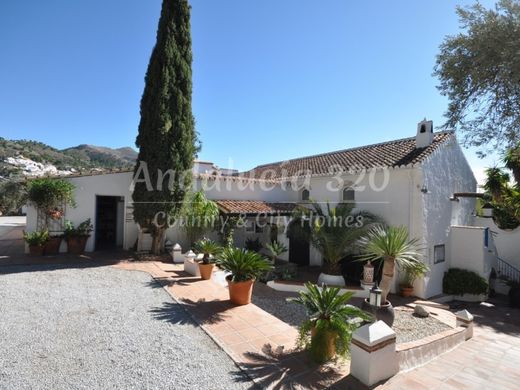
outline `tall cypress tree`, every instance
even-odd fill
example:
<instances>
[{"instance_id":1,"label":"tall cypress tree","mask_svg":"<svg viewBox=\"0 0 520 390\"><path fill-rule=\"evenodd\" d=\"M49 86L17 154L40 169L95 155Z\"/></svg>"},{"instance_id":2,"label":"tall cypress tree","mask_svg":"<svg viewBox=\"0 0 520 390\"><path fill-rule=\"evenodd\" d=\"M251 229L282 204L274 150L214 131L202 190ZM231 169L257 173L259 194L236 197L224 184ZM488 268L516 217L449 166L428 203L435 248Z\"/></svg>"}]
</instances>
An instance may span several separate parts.
<instances>
[{"instance_id":1,"label":"tall cypress tree","mask_svg":"<svg viewBox=\"0 0 520 390\"><path fill-rule=\"evenodd\" d=\"M192 111L192 56L190 26L190 7L187 0L163 0L157 35L157 41L151 56L145 80L145 86L140 106L141 116L136 144L139 149L138 161L134 171L134 190L132 195L134 203L134 219L141 227L150 229L153 239L152 253L159 253L166 229L154 223L155 216L162 212L169 216L175 216L179 214L187 193L190 189L192 177L191 171L198 148L198 143ZM146 176L143 161L146 165L149 177ZM163 174L169 170L173 170L174 174Z\"/></svg>"}]
</instances>

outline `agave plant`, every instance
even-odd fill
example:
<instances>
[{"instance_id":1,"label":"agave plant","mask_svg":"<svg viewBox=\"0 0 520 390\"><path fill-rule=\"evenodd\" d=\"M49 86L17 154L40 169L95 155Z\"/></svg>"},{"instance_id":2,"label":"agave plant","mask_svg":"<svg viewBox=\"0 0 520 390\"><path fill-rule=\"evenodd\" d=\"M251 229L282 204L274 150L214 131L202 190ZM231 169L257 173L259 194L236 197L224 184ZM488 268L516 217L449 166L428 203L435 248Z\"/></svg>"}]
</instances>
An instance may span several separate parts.
<instances>
[{"instance_id":1,"label":"agave plant","mask_svg":"<svg viewBox=\"0 0 520 390\"><path fill-rule=\"evenodd\" d=\"M320 363L330 360L335 354L345 357L349 351L349 346L354 330L364 321L368 321L372 319L371 315L356 307L348 304L354 293L350 292L341 294L339 288L324 286L320 288L316 285L309 282L305 285L306 291L301 291L299 297L288 300L302 305L306 308L308 318L300 325L298 345L309 350L313 359Z\"/></svg>"},{"instance_id":2,"label":"agave plant","mask_svg":"<svg viewBox=\"0 0 520 390\"><path fill-rule=\"evenodd\" d=\"M214 257L218 256L218 254L222 251L222 247L217 243L210 239L205 238L196 242L194 246L196 251L203 254L202 263L205 264L209 264L213 262Z\"/></svg>"},{"instance_id":3,"label":"agave plant","mask_svg":"<svg viewBox=\"0 0 520 390\"><path fill-rule=\"evenodd\" d=\"M264 258L261 254L243 249L235 248L224 248L218 256L216 263L223 270L231 273L231 282L242 282L256 279L271 268L270 262Z\"/></svg>"},{"instance_id":4,"label":"agave plant","mask_svg":"<svg viewBox=\"0 0 520 390\"><path fill-rule=\"evenodd\" d=\"M416 267L420 260L421 255L418 246L419 241L416 239L409 239L408 229L404 226L392 227L375 226L366 233L358 242L363 254L359 256L361 261L383 261L383 273L380 285L382 292L382 303L386 303L394 275L396 265L404 269Z\"/></svg>"},{"instance_id":5,"label":"agave plant","mask_svg":"<svg viewBox=\"0 0 520 390\"><path fill-rule=\"evenodd\" d=\"M280 256L288 251L287 247L283 244L278 241L274 241L269 244L266 245L266 247L269 251L271 255L272 262L274 263L276 260L278 256Z\"/></svg>"},{"instance_id":6,"label":"agave plant","mask_svg":"<svg viewBox=\"0 0 520 390\"><path fill-rule=\"evenodd\" d=\"M295 215L295 220L301 219L308 220L310 224L310 232L306 237L317 250L321 253L325 268L325 273L333 275L341 275L340 261L346 257L352 249L356 241L367 232L369 228L383 221L379 217L366 211L354 211L355 203L342 203L335 207L331 207L328 202L325 209L317 202L311 202L310 208L304 207L298 208Z\"/></svg>"}]
</instances>

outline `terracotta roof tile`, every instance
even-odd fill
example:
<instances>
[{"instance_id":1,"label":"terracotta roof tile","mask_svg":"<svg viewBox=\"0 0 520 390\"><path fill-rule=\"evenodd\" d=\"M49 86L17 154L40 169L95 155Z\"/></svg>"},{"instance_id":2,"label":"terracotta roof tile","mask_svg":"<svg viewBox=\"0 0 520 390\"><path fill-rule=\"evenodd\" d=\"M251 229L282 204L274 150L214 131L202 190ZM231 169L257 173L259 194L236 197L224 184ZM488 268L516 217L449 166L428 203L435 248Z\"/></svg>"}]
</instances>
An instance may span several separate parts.
<instances>
[{"instance_id":1,"label":"terracotta roof tile","mask_svg":"<svg viewBox=\"0 0 520 390\"><path fill-rule=\"evenodd\" d=\"M249 171L241 173L240 176L272 180L278 178L311 175L322 175L331 174L331 170L340 168L344 171L356 171L373 168L388 167L394 168L421 163L441 145L454 136L452 131L436 132L431 146L423 148L415 148L415 137L391 141L383 143L338 151L329 153L294 159L259 166Z\"/></svg>"},{"instance_id":2,"label":"terracotta roof tile","mask_svg":"<svg viewBox=\"0 0 520 390\"><path fill-rule=\"evenodd\" d=\"M291 214L296 206L294 203L281 203L260 201L248 200L217 200L216 203L221 211L227 214L261 214L276 215Z\"/></svg>"}]
</instances>

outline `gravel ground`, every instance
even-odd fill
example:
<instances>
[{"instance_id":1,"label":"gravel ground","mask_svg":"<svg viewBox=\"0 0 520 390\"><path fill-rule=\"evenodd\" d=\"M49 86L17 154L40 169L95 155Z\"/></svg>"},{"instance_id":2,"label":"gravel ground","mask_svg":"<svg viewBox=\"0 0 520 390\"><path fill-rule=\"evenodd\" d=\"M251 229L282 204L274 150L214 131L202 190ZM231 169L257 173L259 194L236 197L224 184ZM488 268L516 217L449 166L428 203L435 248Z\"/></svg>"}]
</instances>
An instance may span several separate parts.
<instances>
[{"instance_id":1,"label":"gravel ground","mask_svg":"<svg viewBox=\"0 0 520 390\"><path fill-rule=\"evenodd\" d=\"M297 296L297 294L286 293L273 290L266 286L256 283L252 301L259 307L294 327L298 327L306 317L305 309L300 305L288 302L286 297ZM396 309L393 328L396 333L397 343L401 343L418 340L437 333L450 329L449 326L432 317L423 318L415 317L411 311ZM352 298L351 303L355 305L361 305L361 299Z\"/></svg>"},{"instance_id":2,"label":"gravel ground","mask_svg":"<svg viewBox=\"0 0 520 390\"><path fill-rule=\"evenodd\" d=\"M425 318L417 317L413 315L413 311L395 309L395 320L392 328L396 333L397 343L403 343L418 340L452 328L431 316Z\"/></svg>"},{"instance_id":3,"label":"gravel ground","mask_svg":"<svg viewBox=\"0 0 520 390\"><path fill-rule=\"evenodd\" d=\"M206 389L232 389L251 388L252 383L247 380L230 359L188 316L181 306L174 303L168 294L154 283L148 274L114 269L109 267L65 269L57 267L25 267L0 267L0 389Z\"/></svg>"}]
</instances>

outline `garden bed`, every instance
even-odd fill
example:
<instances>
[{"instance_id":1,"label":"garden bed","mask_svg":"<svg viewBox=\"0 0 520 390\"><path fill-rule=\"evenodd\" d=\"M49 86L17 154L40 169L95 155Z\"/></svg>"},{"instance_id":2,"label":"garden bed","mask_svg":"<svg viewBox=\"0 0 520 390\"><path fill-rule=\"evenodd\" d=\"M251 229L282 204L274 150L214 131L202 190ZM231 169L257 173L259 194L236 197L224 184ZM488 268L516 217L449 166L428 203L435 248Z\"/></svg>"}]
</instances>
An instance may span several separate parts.
<instances>
[{"instance_id":1,"label":"garden bed","mask_svg":"<svg viewBox=\"0 0 520 390\"><path fill-rule=\"evenodd\" d=\"M275 291L261 283L256 283L252 302L257 306L273 315L294 327L298 327L300 323L304 320L306 316L305 309L300 305L287 302L287 298L299 296L295 293ZM396 308L395 313L395 320L393 329L396 333L398 344L419 340L452 329L451 327L438 320L432 316L425 318L420 318L413 315L413 310ZM356 298L351 299L352 304L361 307L362 299Z\"/></svg>"}]
</instances>

